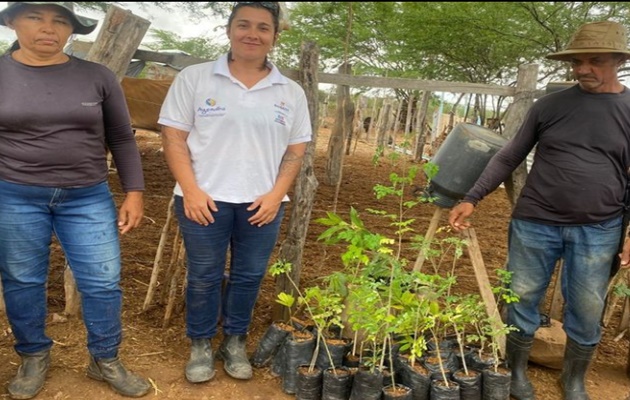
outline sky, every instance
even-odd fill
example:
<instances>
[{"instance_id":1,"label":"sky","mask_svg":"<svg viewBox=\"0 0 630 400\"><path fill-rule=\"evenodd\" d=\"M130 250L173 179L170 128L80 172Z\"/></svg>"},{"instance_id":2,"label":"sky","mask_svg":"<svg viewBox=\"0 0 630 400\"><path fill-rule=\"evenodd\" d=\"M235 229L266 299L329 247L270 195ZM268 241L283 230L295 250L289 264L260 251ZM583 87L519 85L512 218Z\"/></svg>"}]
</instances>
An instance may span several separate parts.
<instances>
[{"instance_id":1,"label":"sky","mask_svg":"<svg viewBox=\"0 0 630 400\"><path fill-rule=\"evenodd\" d=\"M150 31L154 28L170 31L175 33L183 39L198 37L214 37L223 44L227 43L227 39L223 27L227 21L217 18L208 13L206 17L192 19L184 12L170 11L166 11L154 6L152 2L119 2L120 7L150 21L151 23L149 30L145 35L143 42L151 41L151 36ZM15 40L14 32L10 29L0 25L0 40L11 42ZM101 21L105 18L105 13L101 13L86 11L80 11L79 14L88 17ZM91 34L86 36L82 35L78 36L79 40L93 41L97 36L100 27L100 23L98 28ZM0 2L0 10L6 8L8 2ZM141 8L139 4L144 4L146 9ZM219 28L216 32L215 33L215 28Z\"/></svg>"}]
</instances>

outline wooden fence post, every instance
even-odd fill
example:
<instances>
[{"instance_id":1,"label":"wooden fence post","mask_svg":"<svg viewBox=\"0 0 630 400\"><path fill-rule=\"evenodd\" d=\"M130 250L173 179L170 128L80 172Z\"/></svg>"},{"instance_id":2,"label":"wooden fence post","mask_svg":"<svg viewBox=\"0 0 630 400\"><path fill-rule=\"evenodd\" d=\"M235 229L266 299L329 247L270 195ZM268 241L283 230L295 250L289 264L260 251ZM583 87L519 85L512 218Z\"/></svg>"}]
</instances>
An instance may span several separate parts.
<instances>
[{"instance_id":1,"label":"wooden fence post","mask_svg":"<svg viewBox=\"0 0 630 400\"><path fill-rule=\"evenodd\" d=\"M333 186L338 185L341 179L343 167L344 154L346 146L346 133L350 134L352 131L352 119L354 115L354 106L350 97L350 87L343 85L337 85L337 104L335 124L332 129L328 144L326 170L326 184ZM350 64L345 63L339 67L339 73L348 73L352 70Z\"/></svg>"},{"instance_id":2,"label":"wooden fence post","mask_svg":"<svg viewBox=\"0 0 630 400\"><path fill-rule=\"evenodd\" d=\"M416 139L414 149L414 161L421 161L424 153L424 147L426 140L426 131L425 127L426 123L426 118L429 102L431 96L431 92L427 91L423 91L422 95L419 101L418 100L416 119Z\"/></svg>"},{"instance_id":3,"label":"wooden fence post","mask_svg":"<svg viewBox=\"0 0 630 400\"><path fill-rule=\"evenodd\" d=\"M110 5L97 37L87 54L86 60L96 62L104 65L114 72L120 81L124 76L136 50L141 43L150 25L149 21L133 14L132 12L113 5Z\"/></svg>"},{"instance_id":4,"label":"wooden fence post","mask_svg":"<svg viewBox=\"0 0 630 400\"><path fill-rule=\"evenodd\" d=\"M534 64L528 64L519 66L515 95L509 111L506 115L504 137L510 139L515 135L522 124L528 111L532 104L535 96L538 71L538 65ZM511 176L505 183L505 187L510 202L513 208L527 178L526 160L515 170Z\"/></svg>"},{"instance_id":5,"label":"wooden fence post","mask_svg":"<svg viewBox=\"0 0 630 400\"><path fill-rule=\"evenodd\" d=\"M318 184L313 165L316 147L317 134L319 126L318 109L318 76L317 72L319 55L319 49L313 41L302 44L300 76L299 81L305 91L308 101L312 130L312 140L308 143L300 173L296 180L290 218L288 222L287 235L281 246L278 259L292 263L291 278L299 286L302 263L302 256L315 195ZM286 276L279 276L276 280L276 295L282 292L294 293L294 289ZM288 312L287 308L274 302L274 306L271 317L275 320L288 320Z\"/></svg>"}]
</instances>

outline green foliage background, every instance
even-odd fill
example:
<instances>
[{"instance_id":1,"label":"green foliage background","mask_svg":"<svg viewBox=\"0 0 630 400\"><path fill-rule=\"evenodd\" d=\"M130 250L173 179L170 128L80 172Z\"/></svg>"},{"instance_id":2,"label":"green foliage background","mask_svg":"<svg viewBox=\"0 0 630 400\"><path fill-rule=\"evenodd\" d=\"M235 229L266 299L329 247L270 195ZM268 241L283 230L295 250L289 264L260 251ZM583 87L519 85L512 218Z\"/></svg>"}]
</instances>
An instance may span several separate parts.
<instances>
[{"instance_id":1,"label":"green foliage background","mask_svg":"<svg viewBox=\"0 0 630 400\"><path fill-rule=\"evenodd\" d=\"M301 45L305 41L313 41L319 45L321 69L332 73L345 61L352 63L355 74L506 85L515 84L518 66L526 63L540 64L540 81L567 80L570 72L565 64L544 59L546 54L563 49L578 26L585 22L608 19L628 25L630 21L630 3L619 2L356 2L286 2L291 28L283 33L273 55L275 63L283 67L296 68ZM209 37L183 38L166 30L151 29L147 43L153 50L177 48L197 57L212 59L227 49ZM171 12L185 12L193 23L202 22L203 12L209 12L226 20L233 2L138 2L149 12L154 5ZM125 3L103 2L76 2L78 10L98 10L104 14L111 3L124 7ZM7 42L0 42L0 50L8 46Z\"/></svg>"}]
</instances>

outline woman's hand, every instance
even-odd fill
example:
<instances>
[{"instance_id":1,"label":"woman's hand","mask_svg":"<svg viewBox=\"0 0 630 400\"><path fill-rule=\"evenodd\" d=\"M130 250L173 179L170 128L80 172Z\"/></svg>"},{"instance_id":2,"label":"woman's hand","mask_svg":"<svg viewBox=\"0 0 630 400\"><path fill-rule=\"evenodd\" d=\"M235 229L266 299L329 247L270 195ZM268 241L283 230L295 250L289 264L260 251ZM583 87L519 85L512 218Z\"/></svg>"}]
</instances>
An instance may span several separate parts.
<instances>
[{"instance_id":1,"label":"woman's hand","mask_svg":"<svg viewBox=\"0 0 630 400\"><path fill-rule=\"evenodd\" d=\"M140 225L143 217L143 210L144 206L143 201L143 192L139 191L127 192L124 202L120 208L118 215L118 227L121 234L125 234Z\"/></svg>"}]
</instances>

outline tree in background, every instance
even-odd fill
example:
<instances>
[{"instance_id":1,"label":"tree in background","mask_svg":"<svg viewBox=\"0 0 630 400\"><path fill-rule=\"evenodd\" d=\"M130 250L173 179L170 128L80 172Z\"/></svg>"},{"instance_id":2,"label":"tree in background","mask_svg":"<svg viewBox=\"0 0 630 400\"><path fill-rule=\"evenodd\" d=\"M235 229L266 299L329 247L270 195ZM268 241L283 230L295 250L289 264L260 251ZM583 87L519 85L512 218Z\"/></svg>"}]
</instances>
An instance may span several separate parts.
<instances>
[{"instance_id":1,"label":"tree in background","mask_svg":"<svg viewBox=\"0 0 630 400\"><path fill-rule=\"evenodd\" d=\"M569 67L546 60L546 54L561 50L579 25L591 21L609 19L628 25L630 5L619 2L388 2L381 3L365 2L354 9L352 29L348 50L355 74L505 85L515 85L519 65L534 63L540 66L539 82L544 85L550 81L565 81L571 76ZM285 67L295 67L295 50L303 40L312 40L318 43L321 49L320 63L323 70L330 71L341 63L345 48L348 2L296 2L291 9L292 29L284 33L277 52ZM474 98L475 109L486 110L487 96L479 95ZM498 98L498 105L505 99Z\"/></svg>"},{"instance_id":2,"label":"tree in background","mask_svg":"<svg viewBox=\"0 0 630 400\"><path fill-rule=\"evenodd\" d=\"M150 29L149 32L154 41L145 43L145 46L155 51L162 50L180 50L192 56L209 60L214 60L218 58L220 54L227 52L229 45L219 45L215 44L212 38L206 38L200 37L183 39L177 34L165 30L155 29Z\"/></svg>"},{"instance_id":3,"label":"tree in background","mask_svg":"<svg viewBox=\"0 0 630 400\"><path fill-rule=\"evenodd\" d=\"M630 25L630 3L618 2L365 2L351 10L350 2L288 2L291 28L283 33L273 55L273 61L282 68L298 68L301 43L305 41L316 41L320 50L320 69L327 72L335 72L344 61L351 63L354 74L504 85L515 85L520 64L536 63L540 66L539 82L544 85L551 81L565 81L571 78L569 67L545 59L546 54L563 49L578 26L586 22L608 19L614 20L626 25ZM154 50L177 49L201 58L213 59L226 49L214 44L212 38L182 38L166 30L150 30L156 40L147 46ZM207 11L226 18L233 2L153 2L144 4L178 12L186 12L192 22L201 21ZM112 2L78 2L78 8L105 11ZM467 100L474 103L474 109L483 112L487 107L488 98L483 94ZM504 99L498 98L493 108L499 110ZM398 99L409 95L403 91L396 91ZM369 88L354 88L359 91Z\"/></svg>"}]
</instances>

